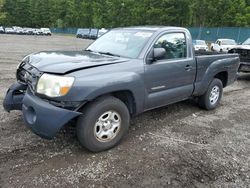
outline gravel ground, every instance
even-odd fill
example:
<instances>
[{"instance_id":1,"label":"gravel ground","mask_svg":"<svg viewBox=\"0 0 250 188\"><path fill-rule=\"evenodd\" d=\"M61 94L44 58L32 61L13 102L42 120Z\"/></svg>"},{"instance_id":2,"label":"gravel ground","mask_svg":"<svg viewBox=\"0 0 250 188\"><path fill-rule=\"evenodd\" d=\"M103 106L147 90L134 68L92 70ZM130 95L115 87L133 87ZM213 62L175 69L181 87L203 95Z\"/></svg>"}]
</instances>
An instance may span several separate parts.
<instances>
[{"instance_id":1,"label":"gravel ground","mask_svg":"<svg viewBox=\"0 0 250 188\"><path fill-rule=\"evenodd\" d=\"M17 111L9 113L4 111L1 104L0 109L0 187L250 187L250 75L244 74L235 83L226 89L220 107L213 111L205 111L201 109L192 101L187 101L150 111L132 119L129 133L118 147L102 153L91 153L80 146L76 139L74 128L68 128L60 133L55 139L50 141L41 139L28 130L23 123L21 113ZM71 50L80 49L87 45L90 41L78 39L68 36L56 36L48 37L0 35L0 102L2 103L5 93L9 86L15 82L15 68L24 56L32 52L43 50Z\"/></svg>"}]
</instances>

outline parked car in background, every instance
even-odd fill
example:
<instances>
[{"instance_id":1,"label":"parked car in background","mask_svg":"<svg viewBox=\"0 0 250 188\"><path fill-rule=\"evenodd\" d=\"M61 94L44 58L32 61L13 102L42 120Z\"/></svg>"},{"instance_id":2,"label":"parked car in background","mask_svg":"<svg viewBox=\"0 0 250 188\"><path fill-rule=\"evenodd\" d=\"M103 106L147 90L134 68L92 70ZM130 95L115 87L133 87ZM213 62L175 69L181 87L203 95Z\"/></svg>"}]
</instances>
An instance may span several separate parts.
<instances>
[{"instance_id":1,"label":"parked car in background","mask_svg":"<svg viewBox=\"0 0 250 188\"><path fill-rule=\"evenodd\" d=\"M107 32L108 32L108 30L104 28L103 28L99 30L98 33L98 38Z\"/></svg>"},{"instance_id":2,"label":"parked car in background","mask_svg":"<svg viewBox=\"0 0 250 188\"><path fill-rule=\"evenodd\" d=\"M29 35L34 35L34 30L31 28L23 28L24 30L24 34Z\"/></svg>"},{"instance_id":3,"label":"parked car in background","mask_svg":"<svg viewBox=\"0 0 250 188\"><path fill-rule=\"evenodd\" d=\"M83 29L77 29L76 38L82 38Z\"/></svg>"},{"instance_id":4,"label":"parked car in background","mask_svg":"<svg viewBox=\"0 0 250 188\"><path fill-rule=\"evenodd\" d=\"M88 38L91 39L95 40L96 38L97 40L98 34L98 29L94 28L91 28Z\"/></svg>"},{"instance_id":5,"label":"parked car in background","mask_svg":"<svg viewBox=\"0 0 250 188\"><path fill-rule=\"evenodd\" d=\"M5 31L3 27L1 25L0 28L0 34L6 33L5 32Z\"/></svg>"},{"instance_id":6,"label":"parked car in background","mask_svg":"<svg viewBox=\"0 0 250 188\"><path fill-rule=\"evenodd\" d=\"M13 27L13 28L15 32L15 34L22 35L24 34L24 31L22 27L14 26Z\"/></svg>"},{"instance_id":7,"label":"parked car in background","mask_svg":"<svg viewBox=\"0 0 250 188\"><path fill-rule=\"evenodd\" d=\"M208 47L205 41L203 40L193 40L193 43L195 51L208 51Z\"/></svg>"},{"instance_id":8,"label":"parked car in background","mask_svg":"<svg viewBox=\"0 0 250 188\"><path fill-rule=\"evenodd\" d=\"M6 27L5 29L5 33L8 34L15 34L15 30L11 27Z\"/></svg>"},{"instance_id":9,"label":"parked car in background","mask_svg":"<svg viewBox=\"0 0 250 188\"><path fill-rule=\"evenodd\" d=\"M235 54L224 54L196 56L194 52L191 35L187 29L175 27L131 27L114 29L98 39L84 50L76 51L43 51L26 56L17 68L16 76L17 82L8 89L3 105L6 111L17 110L22 110L23 118L27 126L35 133L41 137L51 139L71 120L76 120L76 132L79 142L90 150L96 152L110 149L119 143L128 131L131 117L149 110L192 98L197 98L201 107L208 110L215 109L220 103L223 92L223 88L231 84L235 81L239 63L239 56Z\"/></svg>"},{"instance_id":10,"label":"parked car in background","mask_svg":"<svg viewBox=\"0 0 250 188\"><path fill-rule=\"evenodd\" d=\"M33 29L33 33L36 35L43 35L43 31L40 29Z\"/></svg>"},{"instance_id":11,"label":"parked car in background","mask_svg":"<svg viewBox=\"0 0 250 188\"><path fill-rule=\"evenodd\" d=\"M81 28L77 30L76 38L77 37L78 38L82 38L87 39L89 37L90 29L85 28Z\"/></svg>"},{"instance_id":12,"label":"parked car in background","mask_svg":"<svg viewBox=\"0 0 250 188\"><path fill-rule=\"evenodd\" d=\"M43 34L44 35L51 36L51 30L48 28L41 28L41 30Z\"/></svg>"},{"instance_id":13,"label":"parked car in background","mask_svg":"<svg viewBox=\"0 0 250 188\"><path fill-rule=\"evenodd\" d=\"M229 49L229 53L238 53L240 56L240 63L239 72L246 72L250 73L250 38L247 39L247 40L240 45L236 46L230 50Z\"/></svg>"},{"instance_id":14,"label":"parked car in background","mask_svg":"<svg viewBox=\"0 0 250 188\"><path fill-rule=\"evenodd\" d=\"M23 31L25 35L28 35L28 28L23 28Z\"/></svg>"},{"instance_id":15,"label":"parked car in background","mask_svg":"<svg viewBox=\"0 0 250 188\"><path fill-rule=\"evenodd\" d=\"M219 39L214 43L212 43L211 48L212 51L223 52L227 52L231 49L237 45L236 41L232 39Z\"/></svg>"}]
</instances>

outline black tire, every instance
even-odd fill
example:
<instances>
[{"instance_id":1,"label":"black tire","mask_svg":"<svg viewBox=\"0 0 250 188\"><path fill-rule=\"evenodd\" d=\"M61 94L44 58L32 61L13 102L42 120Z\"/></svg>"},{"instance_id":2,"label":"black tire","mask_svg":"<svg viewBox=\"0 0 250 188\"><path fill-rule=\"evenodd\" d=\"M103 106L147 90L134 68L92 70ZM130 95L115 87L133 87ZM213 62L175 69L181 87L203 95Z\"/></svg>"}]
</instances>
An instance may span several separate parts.
<instances>
[{"instance_id":1,"label":"black tire","mask_svg":"<svg viewBox=\"0 0 250 188\"><path fill-rule=\"evenodd\" d=\"M102 97L97 99L85 107L83 111L83 115L80 116L77 121L77 136L79 141L84 147L93 152L98 152L106 150L111 148L115 146L121 141L123 137L127 132L129 127L130 121L130 115L127 106L120 100L116 98L111 96L106 96L108 97ZM119 115L121 119L121 124L118 132L116 133L117 135L109 141L105 142L99 141L95 134L95 127L97 120L101 117L103 113L107 112L108 111L114 111L119 114Z\"/></svg>"},{"instance_id":2,"label":"black tire","mask_svg":"<svg viewBox=\"0 0 250 188\"><path fill-rule=\"evenodd\" d=\"M205 94L199 97L199 106L207 110L212 110L216 108L219 104L222 97L223 91L223 85L220 79L216 79L216 77L209 85L207 90ZM219 95L216 101L210 100L210 96L213 89L215 88L218 87L219 89Z\"/></svg>"}]
</instances>

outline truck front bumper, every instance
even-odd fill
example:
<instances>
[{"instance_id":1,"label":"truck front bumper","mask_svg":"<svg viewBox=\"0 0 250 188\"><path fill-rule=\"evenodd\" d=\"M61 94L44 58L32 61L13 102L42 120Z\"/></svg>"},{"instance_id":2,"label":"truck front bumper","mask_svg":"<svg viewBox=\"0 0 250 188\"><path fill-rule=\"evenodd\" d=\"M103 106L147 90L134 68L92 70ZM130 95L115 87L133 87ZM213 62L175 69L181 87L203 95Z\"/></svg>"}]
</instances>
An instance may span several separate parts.
<instances>
[{"instance_id":1,"label":"truck front bumper","mask_svg":"<svg viewBox=\"0 0 250 188\"><path fill-rule=\"evenodd\" d=\"M19 109L21 103L21 109L23 114L23 118L27 126L36 134L43 138L52 139L61 128L71 120L77 116L81 115L81 113L57 107L42 99L34 95L28 90L23 95L22 99L18 97L18 108L14 109ZM16 101L10 99L14 99L13 94L15 90L10 89L7 93L4 101L8 101L10 105L5 104L4 107L7 111L13 110L12 106L14 106Z\"/></svg>"},{"instance_id":2,"label":"truck front bumper","mask_svg":"<svg viewBox=\"0 0 250 188\"><path fill-rule=\"evenodd\" d=\"M250 62L242 62L240 63L239 72L250 72Z\"/></svg>"},{"instance_id":3,"label":"truck front bumper","mask_svg":"<svg viewBox=\"0 0 250 188\"><path fill-rule=\"evenodd\" d=\"M6 94L5 98L3 102L3 106L6 111L10 112L12 110L21 110L22 108L22 103L25 93L25 92L27 89L27 85L22 84L18 83L15 83L9 88Z\"/></svg>"}]
</instances>

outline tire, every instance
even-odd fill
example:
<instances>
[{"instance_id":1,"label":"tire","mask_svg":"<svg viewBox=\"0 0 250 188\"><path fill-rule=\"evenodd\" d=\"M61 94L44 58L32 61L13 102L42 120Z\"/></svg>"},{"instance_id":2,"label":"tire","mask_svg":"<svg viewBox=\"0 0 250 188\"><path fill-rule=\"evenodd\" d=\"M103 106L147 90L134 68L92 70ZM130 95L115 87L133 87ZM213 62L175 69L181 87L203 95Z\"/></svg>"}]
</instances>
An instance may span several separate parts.
<instances>
[{"instance_id":1,"label":"tire","mask_svg":"<svg viewBox=\"0 0 250 188\"><path fill-rule=\"evenodd\" d=\"M212 110L216 108L219 104L222 97L223 91L223 85L221 81L221 80L215 78L209 85L207 90L205 94L199 97L199 106L207 110Z\"/></svg>"},{"instance_id":2,"label":"tire","mask_svg":"<svg viewBox=\"0 0 250 188\"><path fill-rule=\"evenodd\" d=\"M111 96L106 96L108 97L103 97L99 98L88 105L83 111L83 115L80 116L77 121L77 135L78 139L82 146L93 152L98 152L106 150L111 148L117 145L122 139L127 132L129 127L130 121L130 115L127 106L123 102L116 98Z\"/></svg>"}]
</instances>

